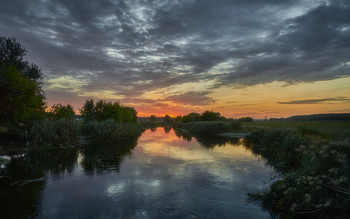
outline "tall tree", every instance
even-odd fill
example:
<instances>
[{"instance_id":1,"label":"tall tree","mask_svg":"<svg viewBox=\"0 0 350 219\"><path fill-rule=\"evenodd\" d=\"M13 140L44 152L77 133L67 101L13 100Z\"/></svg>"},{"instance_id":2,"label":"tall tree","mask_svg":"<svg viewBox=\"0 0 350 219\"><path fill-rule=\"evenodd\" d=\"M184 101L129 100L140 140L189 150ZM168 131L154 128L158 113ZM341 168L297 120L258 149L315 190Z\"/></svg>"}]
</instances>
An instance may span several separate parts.
<instances>
[{"instance_id":1,"label":"tall tree","mask_svg":"<svg viewBox=\"0 0 350 219\"><path fill-rule=\"evenodd\" d=\"M23 125L29 125L34 120L43 116L45 105L44 100L45 98L41 86L42 74L38 66L25 60L24 57L27 52L24 46L23 46L14 38L0 37L0 125L4 125L10 127L19 127Z\"/></svg>"},{"instance_id":2,"label":"tall tree","mask_svg":"<svg viewBox=\"0 0 350 219\"><path fill-rule=\"evenodd\" d=\"M42 73L39 67L35 64L31 63L28 61L24 59L24 57L27 53L27 51L23 45L18 42L15 38L11 37L10 38L4 37L0 37L0 69L5 69L10 66L14 67L20 72L27 76L30 80L32 80L36 81L40 88L42 77Z\"/></svg>"}]
</instances>

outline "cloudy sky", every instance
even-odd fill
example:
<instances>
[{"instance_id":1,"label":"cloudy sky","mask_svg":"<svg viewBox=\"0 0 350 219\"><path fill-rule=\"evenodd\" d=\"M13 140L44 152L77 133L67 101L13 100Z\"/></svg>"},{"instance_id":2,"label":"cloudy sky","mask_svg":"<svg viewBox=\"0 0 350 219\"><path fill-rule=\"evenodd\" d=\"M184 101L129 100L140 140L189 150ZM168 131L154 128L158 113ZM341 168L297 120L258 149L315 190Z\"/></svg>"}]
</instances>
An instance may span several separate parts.
<instances>
[{"instance_id":1,"label":"cloudy sky","mask_svg":"<svg viewBox=\"0 0 350 219\"><path fill-rule=\"evenodd\" d=\"M0 36L15 37L28 49L27 59L39 65L43 72L48 105L55 103L71 104L78 110L87 98L116 100L125 105L134 106L142 117L151 114L161 115L165 114L178 115L194 111L201 112L207 109L221 112L225 116L233 117L252 116L258 118L287 116L299 114L350 112L350 1L345 0L163 0L30 0L0 0Z\"/></svg>"}]
</instances>

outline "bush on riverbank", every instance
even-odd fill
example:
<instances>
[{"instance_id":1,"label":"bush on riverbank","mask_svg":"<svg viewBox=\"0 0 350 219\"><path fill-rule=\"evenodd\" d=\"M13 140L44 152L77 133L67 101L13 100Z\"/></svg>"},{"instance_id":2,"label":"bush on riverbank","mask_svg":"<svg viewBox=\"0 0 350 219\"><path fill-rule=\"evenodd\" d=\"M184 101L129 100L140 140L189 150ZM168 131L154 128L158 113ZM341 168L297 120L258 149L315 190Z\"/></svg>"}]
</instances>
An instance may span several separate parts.
<instances>
[{"instance_id":1,"label":"bush on riverbank","mask_svg":"<svg viewBox=\"0 0 350 219\"><path fill-rule=\"evenodd\" d=\"M81 128L82 133L87 136L93 138L95 138L99 140L110 142L131 138L138 137L141 135L144 130L143 126L136 123L117 123L113 120L112 119L108 119L101 122L95 121L88 121L83 124Z\"/></svg>"},{"instance_id":2,"label":"bush on riverbank","mask_svg":"<svg viewBox=\"0 0 350 219\"><path fill-rule=\"evenodd\" d=\"M34 123L28 135L28 142L29 146L34 147L64 147L71 146L77 143L78 137L78 125L76 121L71 119L64 118L58 119L49 118L41 120L34 122Z\"/></svg>"},{"instance_id":3,"label":"bush on riverbank","mask_svg":"<svg viewBox=\"0 0 350 219\"><path fill-rule=\"evenodd\" d=\"M277 169L282 170L281 178L273 182L270 186L259 193L253 193L249 194L251 200L260 202L262 206L276 214L280 214L287 217L328 214L332 215L336 212L341 215L349 212L350 200L350 141L333 142L311 136L307 136L303 135L303 131L297 130L263 130L254 133L248 138L249 146L254 152L262 155Z\"/></svg>"},{"instance_id":4,"label":"bush on riverbank","mask_svg":"<svg viewBox=\"0 0 350 219\"><path fill-rule=\"evenodd\" d=\"M264 129L262 130L253 132L252 134L245 139L246 146L250 148L254 153L260 154L266 158L267 158L269 164L273 165L276 169L282 172L297 168L300 164L300 160L295 158L299 156L299 152L294 150L301 145L310 145L310 140L296 130L290 129Z\"/></svg>"},{"instance_id":5,"label":"bush on riverbank","mask_svg":"<svg viewBox=\"0 0 350 219\"><path fill-rule=\"evenodd\" d=\"M230 125L228 123L222 122L196 122L198 123L193 123L189 129L189 132L198 135L213 135L221 133L229 132L231 129Z\"/></svg>"}]
</instances>

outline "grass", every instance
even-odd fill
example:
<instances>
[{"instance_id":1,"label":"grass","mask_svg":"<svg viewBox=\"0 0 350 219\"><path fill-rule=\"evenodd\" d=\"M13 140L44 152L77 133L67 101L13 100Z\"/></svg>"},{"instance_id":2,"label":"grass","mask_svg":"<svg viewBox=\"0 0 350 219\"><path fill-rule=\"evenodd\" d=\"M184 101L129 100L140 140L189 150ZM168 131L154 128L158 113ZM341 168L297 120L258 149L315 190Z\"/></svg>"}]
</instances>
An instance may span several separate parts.
<instances>
[{"instance_id":1,"label":"grass","mask_svg":"<svg viewBox=\"0 0 350 219\"><path fill-rule=\"evenodd\" d=\"M266 209L284 218L305 217L319 217L327 215L332 216L336 215L342 217L348 214L350 210L350 140L334 140L325 138L317 129L309 128L299 128L297 129L266 129L258 131L254 131L246 140L246 144L254 153L262 155L270 165L274 166L280 173L278 179L272 182L272 184L260 192L249 194L251 200L259 202Z\"/></svg>"},{"instance_id":2,"label":"grass","mask_svg":"<svg viewBox=\"0 0 350 219\"><path fill-rule=\"evenodd\" d=\"M139 137L143 133L144 129L142 125L135 123L118 123L113 120L110 119L99 122L97 121L88 121L82 124L81 128L81 132L87 137L98 139L98 140L108 142L112 142Z\"/></svg>"},{"instance_id":3,"label":"grass","mask_svg":"<svg viewBox=\"0 0 350 219\"><path fill-rule=\"evenodd\" d=\"M78 140L78 125L75 120L63 118L59 119L48 118L43 120L36 121L28 134L27 143L31 148L36 147L68 147L76 144Z\"/></svg>"},{"instance_id":4,"label":"grass","mask_svg":"<svg viewBox=\"0 0 350 219\"><path fill-rule=\"evenodd\" d=\"M283 121L255 121L253 122L242 122L242 128L239 132L250 132L263 129L270 128L295 128L304 127L318 130L322 133L329 134L327 135L344 136L350 136L350 122L348 121L343 122L339 121L324 122L312 121L303 122Z\"/></svg>"}]
</instances>

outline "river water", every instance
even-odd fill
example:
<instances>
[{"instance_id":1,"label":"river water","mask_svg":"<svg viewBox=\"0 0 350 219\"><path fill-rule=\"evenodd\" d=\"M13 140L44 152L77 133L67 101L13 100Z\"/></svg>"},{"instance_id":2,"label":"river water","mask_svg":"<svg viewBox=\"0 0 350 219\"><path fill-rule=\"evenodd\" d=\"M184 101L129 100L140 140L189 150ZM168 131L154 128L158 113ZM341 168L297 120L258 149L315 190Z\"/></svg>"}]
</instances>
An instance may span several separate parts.
<instances>
[{"instance_id":1,"label":"river water","mask_svg":"<svg viewBox=\"0 0 350 219\"><path fill-rule=\"evenodd\" d=\"M247 202L247 192L259 191L270 179L273 169L265 164L264 160L244 147L241 141L229 141L225 139L197 139L186 136L182 136L169 129L159 128L155 130L146 130L139 139L111 145L101 144L96 143L82 148L34 151L17 154L6 154L7 159L11 158L10 162L2 165L0 171L0 212L1 218L155 218L270 218L269 214L256 205Z\"/></svg>"}]
</instances>

